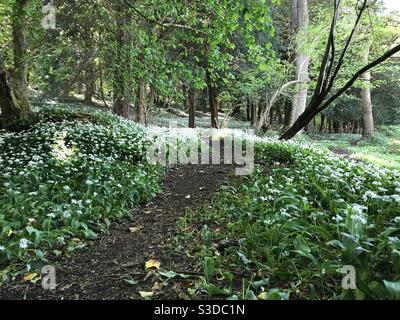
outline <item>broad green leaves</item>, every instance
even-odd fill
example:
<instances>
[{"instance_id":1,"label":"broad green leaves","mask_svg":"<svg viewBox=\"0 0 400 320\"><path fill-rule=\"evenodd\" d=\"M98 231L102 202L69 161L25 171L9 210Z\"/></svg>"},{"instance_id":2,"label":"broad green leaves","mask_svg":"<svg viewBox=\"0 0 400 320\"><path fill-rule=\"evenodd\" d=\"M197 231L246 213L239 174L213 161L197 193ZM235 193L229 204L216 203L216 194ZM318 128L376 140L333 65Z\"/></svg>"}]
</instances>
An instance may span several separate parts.
<instances>
[{"instance_id":1,"label":"broad green leaves","mask_svg":"<svg viewBox=\"0 0 400 320\"><path fill-rule=\"evenodd\" d=\"M294 298L321 299L341 298L348 299L369 299L398 298L400 263L400 241L398 235L400 224L400 200L395 191L400 177L397 171L384 170L365 164L358 164L334 157L295 143L284 143L273 141L260 141L256 146L256 159L260 166L252 176L244 178L238 184L220 189L213 199L213 208L199 210L188 216L195 224L199 221L208 225L208 237L214 244L201 243L191 254L198 255L197 261L207 261L203 268L208 280L199 284L198 290L204 290L209 294L224 295L227 289L232 298L255 299L265 300ZM341 285L343 277L341 270L346 265L354 266L357 291L344 290ZM228 248L216 249L215 244L227 239L234 244ZM226 274L230 274L236 284L231 291ZM193 235L187 235L191 244L197 236ZM266 164L270 168L266 173Z\"/></svg>"},{"instance_id":2,"label":"broad green leaves","mask_svg":"<svg viewBox=\"0 0 400 320\"><path fill-rule=\"evenodd\" d=\"M10 265L8 272L12 273L31 264L32 268L47 260L50 252L59 255L66 251L70 252L85 246L84 239L95 239L99 233L104 232L111 222L124 216L128 206L135 205L152 197L157 187L157 177L156 168L149 166L145 160L145 151L149 143L142 128L131 124L107 112L97 112L91 109L68 106L58 107L46 105L44 109L36 110L40 121L29 131L18 133L0 133L0 265ZM75 153L66 161L59 161L54 150L56 140L61 140L66 149L75 146ZM76 122L73 117L86 120Z\"/></svg>"}]
</instances>

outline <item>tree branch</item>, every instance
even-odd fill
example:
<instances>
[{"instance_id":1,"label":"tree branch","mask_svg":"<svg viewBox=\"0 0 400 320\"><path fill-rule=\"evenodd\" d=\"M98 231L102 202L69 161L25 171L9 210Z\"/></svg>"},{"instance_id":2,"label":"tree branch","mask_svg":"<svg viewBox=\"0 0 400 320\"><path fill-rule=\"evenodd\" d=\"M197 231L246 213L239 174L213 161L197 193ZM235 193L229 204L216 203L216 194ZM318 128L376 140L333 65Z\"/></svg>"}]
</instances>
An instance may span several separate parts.
<instances>
[{"instance_id":1,"label":"tree branch","mask_svg":"<svg viewBox=\"0 0 400 320\"><path fill-rule=\"evenodd\" d=\"M362 74L387 60L398 52L400 52L400 44L389 50L384 54L380 57L361 69L357 72L354 75L339 91L320 106L317 110L320 112L324 110L331 104L351 87L359 78Z\"/></svg>"},{"instance_id":2,"label":"tree branch","mask_svg":"<svg viewBox=\"0 0 400 320\"><path fill-rule=\"evenodd\" d=\"M343 64L345 55L346 55L348 49L353 38L362 16L364 12L367 8L367 4L368 0L364 0L357 17L356 21L350 34L348 38L345 46L339 59L338 63L332 76L329 82L327 89L326 94L328 94L330 90L331 90L339 72Z\"/></svg>"}]
</instances>

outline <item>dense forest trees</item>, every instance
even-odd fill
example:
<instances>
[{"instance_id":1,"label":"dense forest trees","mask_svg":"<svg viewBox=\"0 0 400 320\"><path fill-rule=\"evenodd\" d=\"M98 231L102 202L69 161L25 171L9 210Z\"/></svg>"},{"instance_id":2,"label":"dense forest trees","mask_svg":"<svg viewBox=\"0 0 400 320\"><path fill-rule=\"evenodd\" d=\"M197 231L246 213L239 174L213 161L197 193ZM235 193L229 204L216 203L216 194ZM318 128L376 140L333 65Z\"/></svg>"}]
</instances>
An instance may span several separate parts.
<instances>
[{"instance_id":1,"label":"dense forest trees","mask_svg":"<svg viewBox=\"0 0 400 320\"><path fill-rule=\"evenodd\" d=\"M149 1L117 0L112 1L94 0L71 1L7 0L0 5L1 22L0 91L1 127L9 127L16 119L19 123L29 120L31 112L28 95L64 99L72 95L80 97L87 104L97 103L106 106L121 116L147 124L158 108L175 108L188 112L188 126L195 127L196 110L210 112L210 126L216 128L224 125L224 117L234 116L244 118L260 130L276 129L283 130L295 125L283 138L289 138L303 128L324 131L363 133L366 137L374 132L374 120L378 123L398 122L400 91L398 84L400 72L398 52L399 14L383 14L382 1L346 0L342 1L282 0L237 1L219 0L192 1L158 0ZM43 17L42 7L49 4L54 7L57 18L55 28L44 28L41 22ZM358 75L358 71L373 61L374 70L368 68Z\"/></svg>"}]
</instances>

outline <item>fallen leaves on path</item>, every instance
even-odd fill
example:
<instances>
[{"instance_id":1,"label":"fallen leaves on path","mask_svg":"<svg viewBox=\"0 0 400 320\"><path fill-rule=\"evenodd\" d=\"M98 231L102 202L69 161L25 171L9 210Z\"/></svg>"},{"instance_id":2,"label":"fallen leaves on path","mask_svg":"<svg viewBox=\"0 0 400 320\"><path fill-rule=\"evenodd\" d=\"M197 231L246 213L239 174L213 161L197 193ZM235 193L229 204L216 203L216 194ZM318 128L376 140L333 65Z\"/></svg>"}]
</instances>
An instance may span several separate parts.
<instances>
[{"instance_id":1,"label":"fallen leaves on path","mask_svg":"<svg viewBox=\"0 0 400 320\"><path fill-rule=\"evenodd\" d=\"M145 265L146 269L149 269L154 268L159 269L161 265L161 262L160 262L156 260L150 259L152 260L147 261Z\"/></svg>"},{"instance_id":2,"label":"fallen leaves on path","mask_svg":"<svg viewBox=\"0 0 400 320\"><path fill-rule=\"evenodd\" d=\"M23 278L23 282L26 282L31 281L37 277L39 275L36 273L30 273L26 274Z\"/></svg>"},{"instance_id":3,"label":"fallen leaves on path","mask_svg":"<svg viewBox=\"0 0 400 320\"><path fill-rule=\"evenodd\" d=\"M157 291L161 290L163 287L163 285L157 282L155 282L152 288L152 290Z\"/></svg>"},{"instance_id":4,"label":"fallen leaves on path","mask_svg":"<svg viewBox=\"0 0 400 320\"><path fill-rule=\"evenodd\" d=\"M139 225L141 226L130 227L129 229L131 233L135 233L138 232L143 229L143 226Z\"/></svg>"},{"instance_id":5,"label":"fallen leaves on path","mask_svg":"<svg viewBox=\"0 0 400 320\"><path fill-rule=\"evenodd\" d=\"M154 296L154 292L149 292L139 291L140 296L143 298L150 298Z\"/></svg>"}]
</instances>

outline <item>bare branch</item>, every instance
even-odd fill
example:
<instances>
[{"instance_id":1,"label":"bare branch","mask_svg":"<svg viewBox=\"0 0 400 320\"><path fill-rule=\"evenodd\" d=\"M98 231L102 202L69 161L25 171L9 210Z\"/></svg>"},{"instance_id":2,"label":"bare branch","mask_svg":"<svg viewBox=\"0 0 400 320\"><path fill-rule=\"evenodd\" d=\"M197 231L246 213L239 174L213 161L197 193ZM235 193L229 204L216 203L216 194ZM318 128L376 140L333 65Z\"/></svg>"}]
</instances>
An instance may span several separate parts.
<instances>
[{"instance_id":1,"label":"bare branch","mask_svg":"<svg viewBox=\"0 0 400 320\"><path fill-rule=\"evenodd\" d=\"M326 90L326 94L328 94L332 88L335 80L336 80L338 74L343 64L344 60L344 58L347 52L351 42L353 38L360 21L363 14L367 7L368 0L364 0L357 17L356 21L350 34L348 38L345 46L339 59L338 63L332 76L329 82L328 86Z\"/></svg>"},{"instance_id":2,"label":"bare branch","mask_svg":"<svg viewBox=\"0 0 400 320\"><path fill-rule=\"evenodd\" d=\"M315 91L315 95L317 96L323 93L322 89L324 84L326 80L326 73L328 61L332 53L332 49L334 46L332 43L335 34L338 17L338 11L340 3L340 0L335 0L334 5L334 17L333 17L327 44L320 71ZM315 98L314 96L313 99Z\"/></svg>"},{"instance_id":3,"label":"bare branch","mask_svg":"<svg viewBox=\"0 0 400 320\"><path fill-rule=\"evenodd\" d=\"M320 106L317 110L320 112L324 110L331 104L351 87L359 78L362 74L378 65L382 63L394 55L398 52L400 52L400 44L394 47L388 51L383 55L366 66L361 69L357 72L354 75L339 91Z\"/></svg>"}]
</instances>

